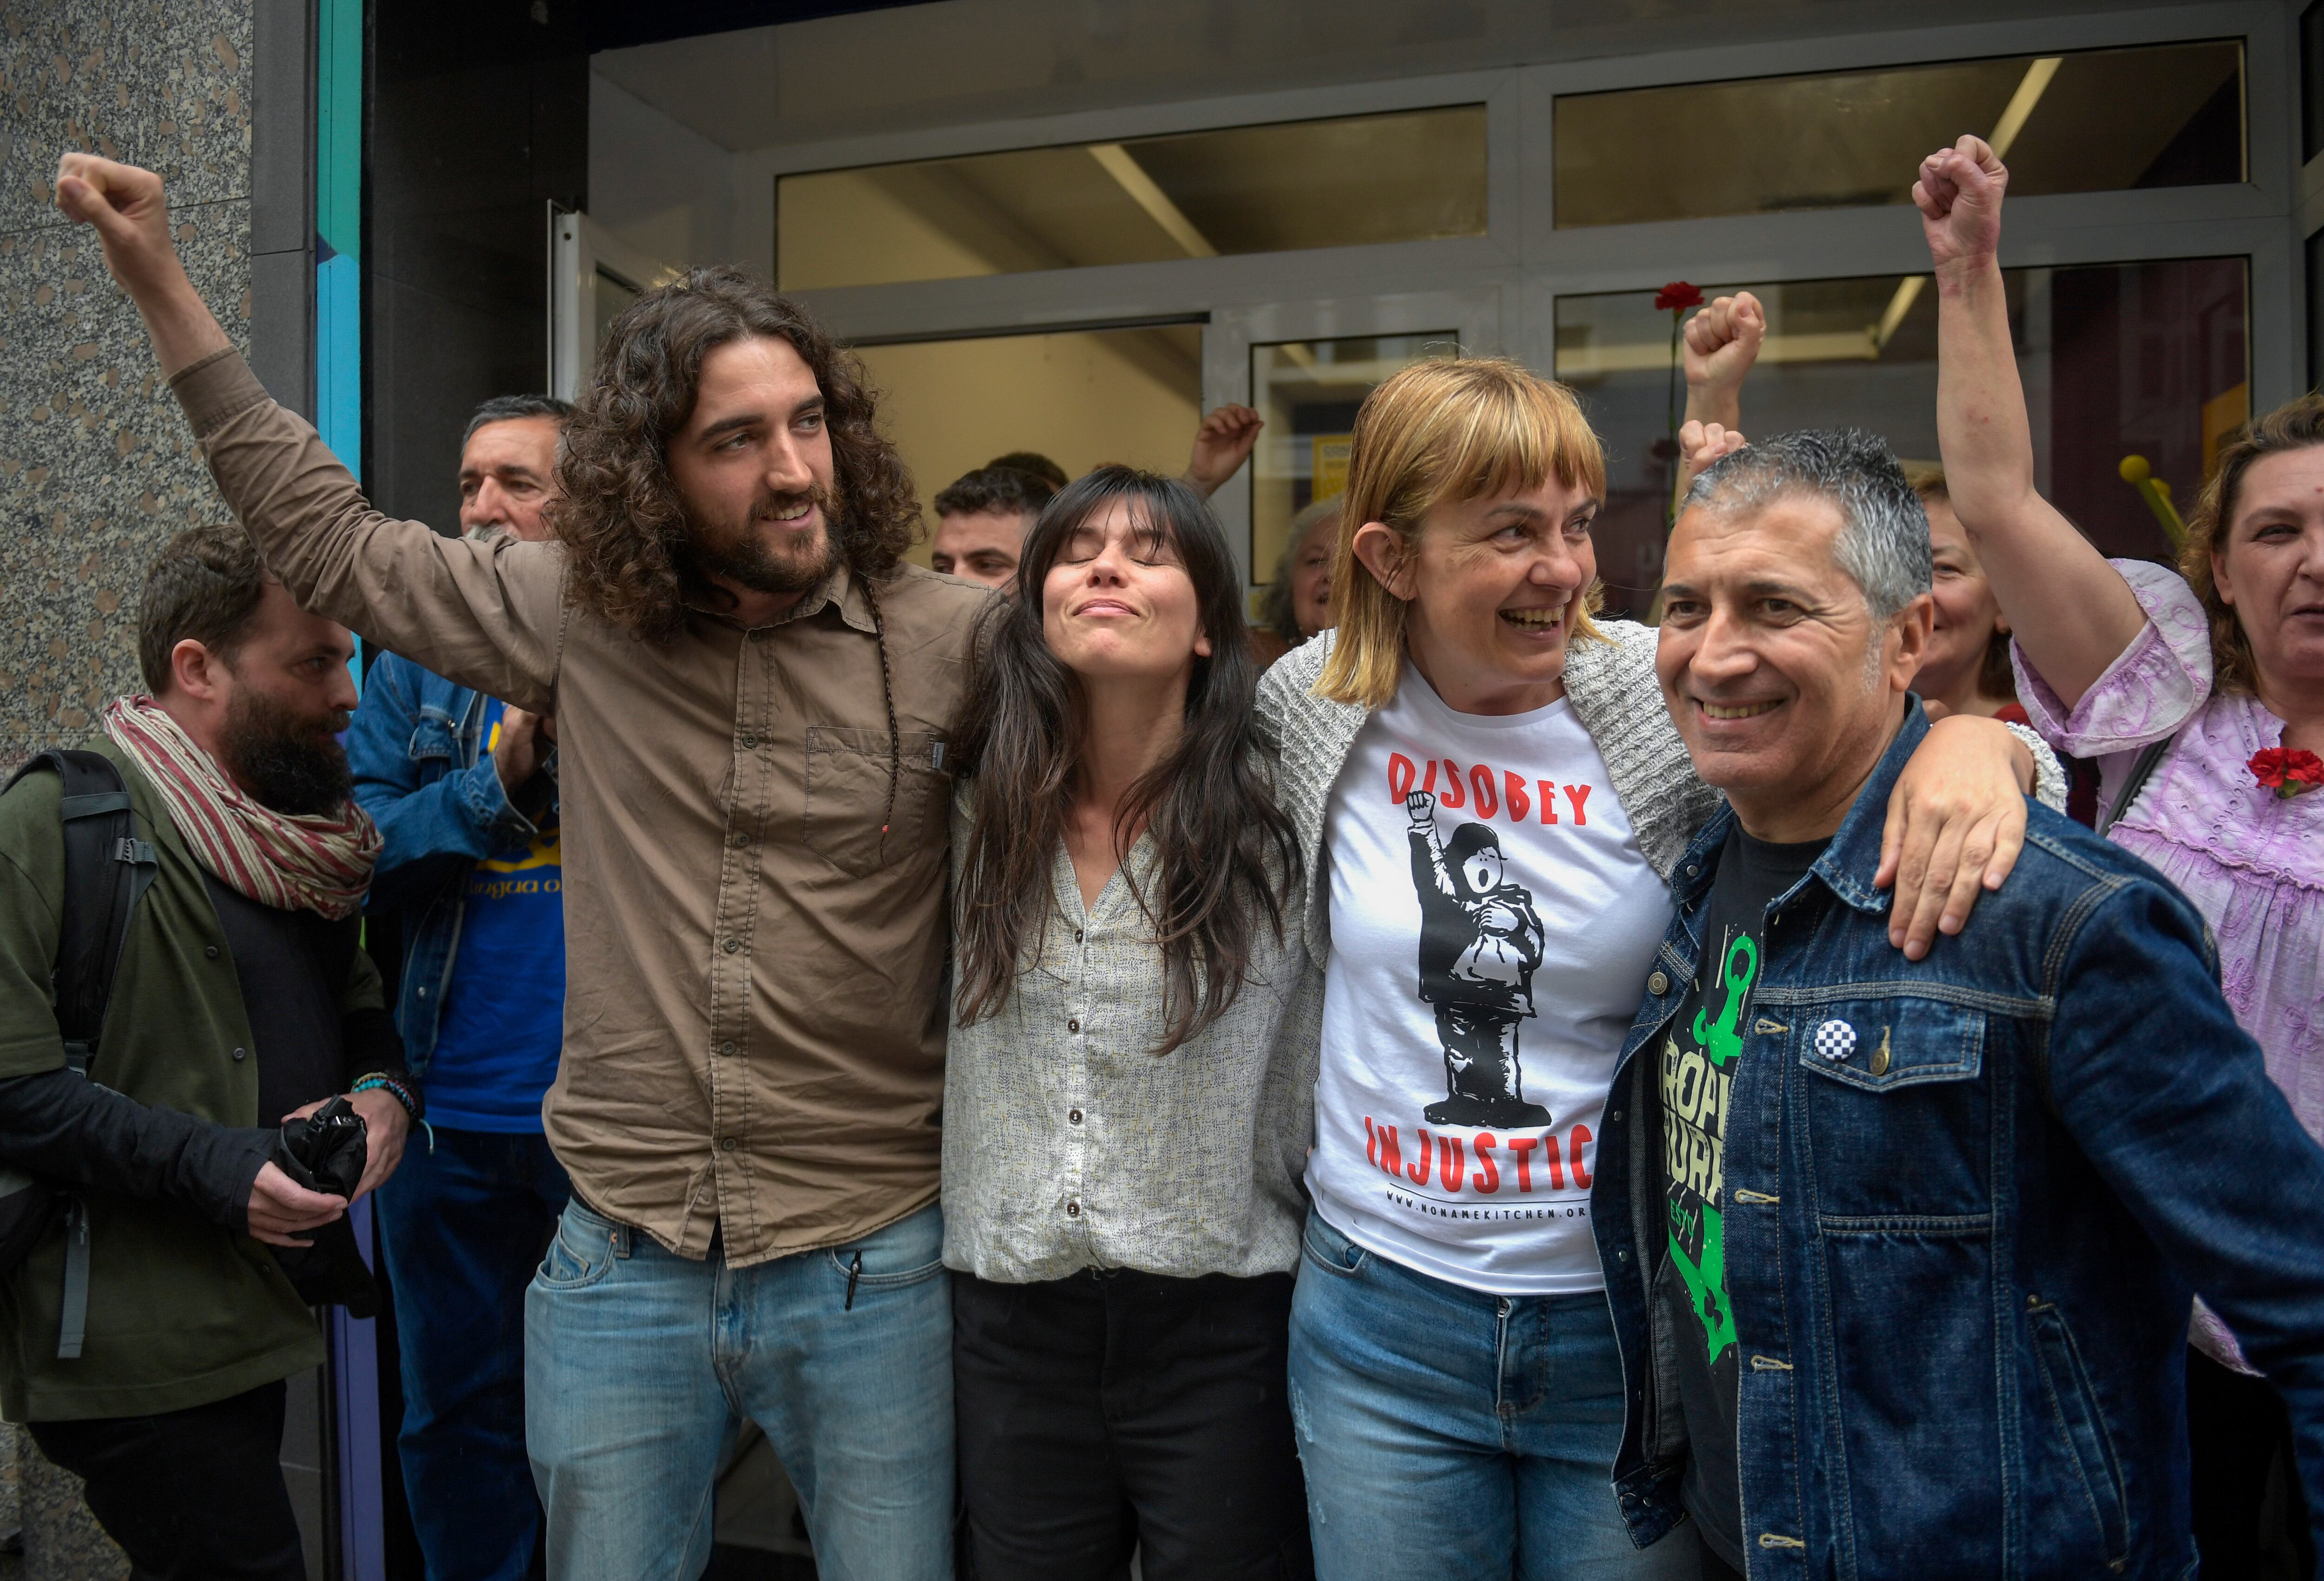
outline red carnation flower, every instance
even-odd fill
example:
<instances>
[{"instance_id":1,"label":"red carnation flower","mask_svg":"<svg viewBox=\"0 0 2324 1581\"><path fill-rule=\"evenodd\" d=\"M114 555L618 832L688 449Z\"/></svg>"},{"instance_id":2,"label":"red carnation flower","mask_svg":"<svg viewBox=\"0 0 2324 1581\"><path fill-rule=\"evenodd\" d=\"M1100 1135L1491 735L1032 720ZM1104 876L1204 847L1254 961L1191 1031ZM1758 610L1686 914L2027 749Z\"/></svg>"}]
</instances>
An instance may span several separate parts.
<instances>
[{"instance_id":1,"label":"red carnation flower","mask_svg":"<svg viewBox=\"0 0 2324 1581\"><path fill-rule=\"evenodd\" d=\"M2324 761L2312 752L2279 747L2257 751L2247 765L2260 785L2274 790L2279 798L2287 799L2324 785Z\"/></svg>"},{"instance_id":2,"label":"red carnation flower","mask_svg":"<svg viewBox=\"0 0 2324 1581\"><path fill-rule=\"evenodd\" d=\"M1699 288L1683 280L1667 283L1658 291L1654 300L1654 307L1659 310L1681 310L1700 307L1705 299Z\"/></svg>"}]
</instances>

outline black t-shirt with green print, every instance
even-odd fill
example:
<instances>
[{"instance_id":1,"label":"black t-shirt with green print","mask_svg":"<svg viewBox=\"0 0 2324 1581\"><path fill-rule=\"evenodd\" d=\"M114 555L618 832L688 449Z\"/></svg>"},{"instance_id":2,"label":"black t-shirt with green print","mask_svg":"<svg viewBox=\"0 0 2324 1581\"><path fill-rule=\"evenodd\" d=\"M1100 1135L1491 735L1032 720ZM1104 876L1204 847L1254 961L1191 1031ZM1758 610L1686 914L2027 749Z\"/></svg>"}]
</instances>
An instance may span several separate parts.
<instances>
[{"instance_id":1,"label":"black t-shirt with green print","mask_svg":"<svg viewBox=\"0 0 2324 1581\"><path fill-rule=\"evenodd\" d=\"M1738 1571L1743 1570L1737 1424L1738 1357L1725 1260L1723 1143L1751 989L1759 976L1760 933L1766 904L1790 888L1820 858L1829 841L1773 845L1748 836L1738 824L1724 842L1702 919L1703 947L1695 980L1667 1030L1659 1053L1666 1236L1655 1283L1677 1337L1679 1396L1692 1449L1682 1494L1708 1546Z\"/></svg>"}]
</instances>

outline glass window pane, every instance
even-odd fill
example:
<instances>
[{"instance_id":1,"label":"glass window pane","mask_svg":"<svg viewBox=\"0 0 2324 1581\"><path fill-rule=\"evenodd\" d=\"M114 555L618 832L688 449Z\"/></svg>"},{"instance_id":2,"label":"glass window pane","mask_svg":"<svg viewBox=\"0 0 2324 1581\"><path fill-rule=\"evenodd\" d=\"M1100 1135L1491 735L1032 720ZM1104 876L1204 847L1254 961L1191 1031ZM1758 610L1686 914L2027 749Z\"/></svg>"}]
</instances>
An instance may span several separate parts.
<instances>
[{"instance_id":1,"label":"glass window pane","mask_svg":"<svg viewBox=\"0 0 2324 1581\"><path fill-rule=\"evenodd\" d=\"M1345 492L1351 433L1357 409L1374 387L1418 360L1458 356L1457 331L1393 336L1342 338L1257 345L1250 349L1253 404L1266 423L1252 458L1252 576L1258 586L1271 585L1289 543L1293 519L1309 504Z\"/></svg>"},{"instance_id":2,"label":"glass window pane","mask_svg":"<svg viewBox=\"0 0 2324 1581\"><path fill-rule=\"evenodd\" d=\"M602 347L613 319L641 295L639 288L599 267L595 273L591 307L592 312L593 348Z\"/></svg>"},{"instance_id":3,"label":"glass window pane","mask_svg":"<svg viewBox=\"0 0 2324 1581\"><path fill-rule=\"evenodd\" d=\"M1907 203L1919 161L1968 132L1989 138L2011 166L2013 196L2239 182L2246 172L2242 44L2225 41L1628 90L1557 98L1554 110L1554 205L1559 227Z\"/></svg>"},{"instance_id":4,"label":"glass window pane","mask_svg":"<svg viewBox=\"0 0 2324 1581\"><path fill-rule=\"evenodd\" d=\"M1075 477L1101 464L1117 461L1173 475L1182 472L1201 412L1201 326L1166 326L890 344L860 347L856 352L871 384L881 391L881 416L915 483L929 533L937 526L933 497L961 475L1011 451L1038 451ZM929 544L923 537L910 558L927 565Z\"/></svg>"},{"instance_id":5,"label":"glass window pane","mask_svg":"<svg viewBox=\"0 0 2324 1581\"><path fill-rule=\"evenodd\" d=\"M2140 455L2172 492L2182 514L2190 509L2224 437L2248 415L2247 269L2242 257L2006 271L2011 323L2031 418L2038 487L2107 555L2169 560L2172 555L2163 529L2118 470L2126 455ZM1749 437L1810 427L1863 427L1882 434L1904 462L1936 464L1936 302L1924 277L1878 277L1704 288L1707 298L1748 288L1766 306L1769 335L1742 394L1741 428ZM1556 375L1576 390L1607 447L1609 499L1594 538L1610 608L1643 616L1659 582L1674 452L1669 433L1671 313L1654 309L1652 291L1559 299Z\"/></svg>"},{"instance_id":6,"label":"glass window pane","mask_svg":"<svg viewBox=\"0 0 2324 1581\"><path fill-rule=\"evenodd\" d=\"M784 290L960 278L1053 269L1481 234L1486 231L1485 107L1466 106L1202 132L1118 142L1089 143L783 177L778 183L778 276Z\"/></svg>"}]
</instances>

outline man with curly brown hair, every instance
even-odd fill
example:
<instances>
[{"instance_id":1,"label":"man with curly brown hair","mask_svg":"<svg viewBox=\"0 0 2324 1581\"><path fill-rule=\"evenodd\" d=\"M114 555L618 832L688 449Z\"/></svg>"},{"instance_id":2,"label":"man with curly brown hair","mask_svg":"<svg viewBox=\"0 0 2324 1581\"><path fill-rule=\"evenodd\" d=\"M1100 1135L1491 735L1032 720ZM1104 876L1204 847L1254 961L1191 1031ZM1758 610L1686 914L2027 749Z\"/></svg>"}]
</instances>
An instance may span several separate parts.
<instances>
[{"instance_id":1,"label":"man with curly brown hair","mask_svg":"<svg viewBox=\"0 0 2324 1581\"><path fill-rule=\"evenodd\" d=\"M724 1439L744 1414L764 1428L798 1488L822 1576L896 1581L949 1576L953 1483L949 1318L936 1199L944 1034L945 755L982 591L899 564L918 517L908 475L881 437L854 365L793 305L734 271L701 269L644 297L616 321L566 433L552 541L463 541L378 514L309 426L266 397L189 281L172 246L161 181L151 173L76 152L63 158L57 200L99 233L109 270L135 302L218 485L270 565L301 603L461 684L558 719L567 951L563 1055L544 1124L575 1191L526 1301L527 1442L547 1512L549 1575L567 1578L700 1573L710 1550L710 1487Z\"/></svg>"}]
</instances>

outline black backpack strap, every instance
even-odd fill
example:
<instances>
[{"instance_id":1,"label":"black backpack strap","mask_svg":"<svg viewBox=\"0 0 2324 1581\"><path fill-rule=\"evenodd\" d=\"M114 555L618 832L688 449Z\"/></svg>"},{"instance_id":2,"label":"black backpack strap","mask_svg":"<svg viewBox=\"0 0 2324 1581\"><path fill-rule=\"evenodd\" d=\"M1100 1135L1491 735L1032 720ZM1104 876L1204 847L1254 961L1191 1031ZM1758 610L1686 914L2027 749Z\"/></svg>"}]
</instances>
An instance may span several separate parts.
<instances>
[{"instance_id":1,"label":"black backpack strap","mask_svg":"<svg viewBox=\"0 0 2324 1581\"><path fill-rule=\"evenodd\" d=\"M2118 794L2115 796L2109 808L2100 813L2094 832L2103 837L2137 799L2176 740L2176 733L2146 745L2135 761Z\"/></svg>"},{"instance_id":2,"label":"black backpack strap","mask_svg":"<svg viewBox=\"0 0 2324 1581\"><path fill-rule=\"evenodd\" d=\"M132 913L159 869L154 847L136 837L129 795L117 765L99 752L76 749L51 749L29 760L9 783L38 769L52 769L61 777L65 878L60 933L53 985L55 1007L69 1066L84 1075L94 1053Z\"/></svg>"},{"instance_id":3,"label":"black backpack strap","mask_svg":"<svg viewBox=\"0 0 2324 1581\"><path fill-rule=\"evenodd\" d=\"M53 770L60 778L65 878L59 945L51 990L68 1066L85 1078L94 1056L131 916L159 867L153 845L136 838L130 797L117 765L99 752L54 749L28 760L8 782L9 786L35 770ZM66 1211L67 1240L58 1356L61 1360L79 1357L85 1338L89 1268L88 1217L86 1202L74 1196Z\"/></svg>"}]
</instances>

